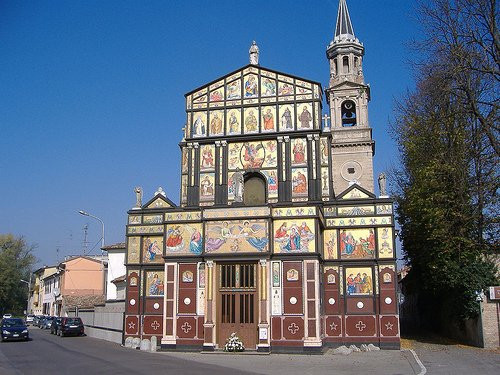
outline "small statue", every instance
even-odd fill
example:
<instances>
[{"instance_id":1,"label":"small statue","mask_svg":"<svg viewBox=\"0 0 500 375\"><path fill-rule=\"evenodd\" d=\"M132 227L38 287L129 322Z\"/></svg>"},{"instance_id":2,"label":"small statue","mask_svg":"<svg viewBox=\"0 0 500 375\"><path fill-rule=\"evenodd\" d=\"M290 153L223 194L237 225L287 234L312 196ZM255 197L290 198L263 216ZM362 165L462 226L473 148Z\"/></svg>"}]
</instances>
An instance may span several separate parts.
<instances>
[{"instance_id":1,"label":"small statue","mask_svg":"<svg viewBox=\"0 0 500 375\"><path fill-rule=\"evenodd\" d=\"M251 46L249 50L250 58L250 64L254 65L258 65L259 63L259 49L255 41L253 41Z\"/></svg>"},{"instance_id":2,"label":"small statue","mask_svg":"<svg viewBox=\"0 0 500 375\"><path fill-rule=\"evenodd\" d=\"M142 187L135 187L134 191L136 194L136 204L135 208L141 208L142 206L142 193L143 195Z\"/></svg>"},{"instance_id":3,"label":"small statue","mask_svg":"<svg viewBox=\"0 0 500 375\"><path fill-rule=\"evenodd\" d=\"M164 197L166 197L166 193L163 191L162 187L159 187L155 193L154 192L154 196L161 195Z\"/></svg>"},{"instance_id":4,"label":"small statue","mask_svg":"<svg viewBox=\"0 0 500 375\"><path fill-rule=\"evenodd\" d=\"M387 196L386 187L386 177L384 173L380 173L378 177L378 181L379 187L380 196Z\"/></svg>"},{"instance_id":5,"label":"small statue","mask_svg":"<svg viewBox=\"0 0 500 375\"><path fill-rule=\"evenodd\" d=\"M241 173L238 168L237 170L233 175L233 186L235 198L234 201L237 202L243 202L244 186L244 178L242 173Z\"/></svg>"}]
</instances>

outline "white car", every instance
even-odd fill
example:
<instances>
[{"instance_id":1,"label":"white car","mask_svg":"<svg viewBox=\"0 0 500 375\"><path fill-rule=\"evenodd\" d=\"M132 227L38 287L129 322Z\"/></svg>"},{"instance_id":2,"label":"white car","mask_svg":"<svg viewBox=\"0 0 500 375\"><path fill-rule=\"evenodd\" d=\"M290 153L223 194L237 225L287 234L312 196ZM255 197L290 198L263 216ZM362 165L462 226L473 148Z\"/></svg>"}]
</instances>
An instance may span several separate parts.
<instances>
[{"instance_id":1,"label":"white car","mask_svg":"<svg viewBox=\"0 0 500 375\"><path fill-rule=\"evenodd\" d=\"M34 319L34 315L30 314L31 315L27 315L26 320L26 324L33 324Z\"/></svg>"},{"instance_id":2,"label":"white car","mask_svg":"<svg viewBox=\"0 0 500 375\"><path fill-rule=\"evenodd\" d=\"M7 319L12 318L12 314L4 314L2 318L5 319Z\"/></svg>"}]
</instances>

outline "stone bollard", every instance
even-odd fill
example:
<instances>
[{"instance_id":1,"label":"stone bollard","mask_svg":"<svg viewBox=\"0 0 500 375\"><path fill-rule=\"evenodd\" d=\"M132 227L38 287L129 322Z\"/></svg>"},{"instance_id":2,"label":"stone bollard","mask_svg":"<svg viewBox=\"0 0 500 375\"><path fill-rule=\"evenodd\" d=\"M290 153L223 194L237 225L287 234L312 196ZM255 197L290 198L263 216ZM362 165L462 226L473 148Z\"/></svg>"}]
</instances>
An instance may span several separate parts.
<instances>
[{"instance_id":1,"label":"stone bollard","mask_svg":"<svg viewBox=\"0 0 500 375\"><path fill-rule=\"evenodd\" d=\"M332 351L332 354L337 355L348 355L352 353L352 350L343 345L337 348Z\"/></svg>"},{"instance_id":2,"label":"stone bollard","mask_svg":"<svg viewBox=\"0 0 500 375\"><path fill-rule=\"evenodd\" d=\"M372 344L369 344L368 347L369 350L372 351L379 351L380 349L380 347L378 347Z\"/></svg>"},{"instance_id":3,"label":"stone bollard","mask_svg":"<svg viewBox=\"0 0 500 375\"><path fill-rule=\"evenodd\" d=\"M150 340L146 339L143 339L140 344L140 350L143 351L150 351L151 349L151 345Z\"/></svg>"},{"instance_id":4,"label":"stone bollard","mask_svg":"<svg viewBox=\"0 0 500 375\"><path fill-rule=\"evenodd\" d=\"M136 338L138 337L134 338L133 339L132 344L132 348L136 349L140 347L141 342L140 338Z\"/></svg>"},{"instance_id":5,"label":"stone bollard","mask_svg":"<svg viewBox=\"0 0 500 375\"><path fill-rule=\"evenodd\" d=\"M157 338L156 336L152 336L151 339L151 349L150 347L151 352L156 352L157 350Z\"/></svg>"},{"instance_id":6,"label":"stone bollard","mask_svg":"<svg viewBox=\"0 0 500 375\"><path fill-rule=\"evenodd\" d=\"M351 345L350 345L349 349L353 352L360 352L360 349L353 344Z\"/></svg>"},{"instance_id":7,"label":"stone bollard","mask_svg":"<svg viewBox=\"0 0 500 375\"><path fill-rule=\"evenodd\" d=\"M127 337L125 340L125 347L128 348L132 348L133 342L133 338L131 337Z\"/></svg>"},{"instance_id":8,"label":"stone bollard","mask_svg":"<svg viewBox=\"0 0 500 375\"><path fill-rule=\"evenodd\" d=\"M362 344L360 348L361 348L361 351L366 352L370 351L370 349L366 344Z\"/></svg>"}]
</instances>

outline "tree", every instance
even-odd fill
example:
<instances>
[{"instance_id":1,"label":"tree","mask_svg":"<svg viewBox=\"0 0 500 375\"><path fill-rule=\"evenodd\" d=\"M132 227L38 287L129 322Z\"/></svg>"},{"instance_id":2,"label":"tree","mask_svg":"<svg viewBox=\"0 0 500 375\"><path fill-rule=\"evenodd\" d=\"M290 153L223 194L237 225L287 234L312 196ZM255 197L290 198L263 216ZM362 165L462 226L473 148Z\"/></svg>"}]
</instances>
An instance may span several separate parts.
<instances>
[{"instance_id":1,"label":"tree","mask_svg":"<svg viewBox=\"0 0 500 375\"><path fill-rule=\"evenodd\" d=\"M36 261L33 251L36 246L27 244L23 237L16 237L10 234L0 235L0 313L9 312L20 314L26 309L28 294L28 289L25 283L20 282L20 279L29 280L29 276Z\"/></svg>"}]
</instances>

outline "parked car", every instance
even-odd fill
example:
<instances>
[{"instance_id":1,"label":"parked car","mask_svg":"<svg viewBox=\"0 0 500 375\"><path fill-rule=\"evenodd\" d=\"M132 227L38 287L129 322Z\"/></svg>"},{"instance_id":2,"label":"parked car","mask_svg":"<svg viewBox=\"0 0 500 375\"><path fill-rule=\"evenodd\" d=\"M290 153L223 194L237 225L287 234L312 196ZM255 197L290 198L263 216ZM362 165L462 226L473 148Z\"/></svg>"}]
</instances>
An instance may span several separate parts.
<instances>
[{"instance_id":1,"label":"parked car","mask_svg":"<svg viewBox=\"0 0 500 375\"><path fill-rule=\"evenodd\" d=\"M56 317L52 322L51 326L50 327L50 333L53 334L57 335L58 333L59 328L61 323L62 318L60 317Z\"/></svg>"},{"instance_id":2,"label":"parked car","mask_svg":"<svg viewBox=\"0 0 500 375\"><path fill-rule=\"evenodd\" d=\"M12 314L4 314L2 318L5 319L7 319L12 318Z\"/></svg>"},{"instance_id":3,"label":"parked car","mask_svg":"<svg viewBox=\"0 0 500 375\"><path fill-rule=\"evenodd\" d=\"M39 324L42 317L41 315L35 315L33 321L33 326L35 326L39 327Z\"/></svg>"},{"instance_id":4,"label":"parked car","mask_svg":"<svg viewBox=\"0 0 500 375\"><path fill-rule=\"evenodd\" d=\"M26 323L27 325L32 324L33 324L34 318L35 316L31 314L30 314L26 316Z\"/></svg>"},{"instance_id":5,"label":"parked car","mask_svg":"<svg viewBox=\"0 0 500 375\"><path fill-rule=\"evenodd\" d=\"M58 325L57 332L56 334L62 337L69 335L77 335L79 336L84 334L84 326L81 318L77 317L63 317Z\"/></svg>"},{"instance_id":6,"label":"parked car","mask_svg":"<svg viewBox=\"0 0 500 375\"><path fill-rule=\"evenodd\" d=\"M2 342L8 340L29 340L29 335L28 328L23 319L17 318L3 318L0 328L1 330L1 336Z\"/></svg>"},{"instance_id":7,"label":"parked car","mask_svg":"<svg viewBox=\"0 0 500 375\"><path fill-rule=\"evenodd\" d=\"M48 316L43 319L41 324L40 327L40 328L45 329L51 329L52 322L55 320L55 317Z\"/></svg>"}]
</instances>

